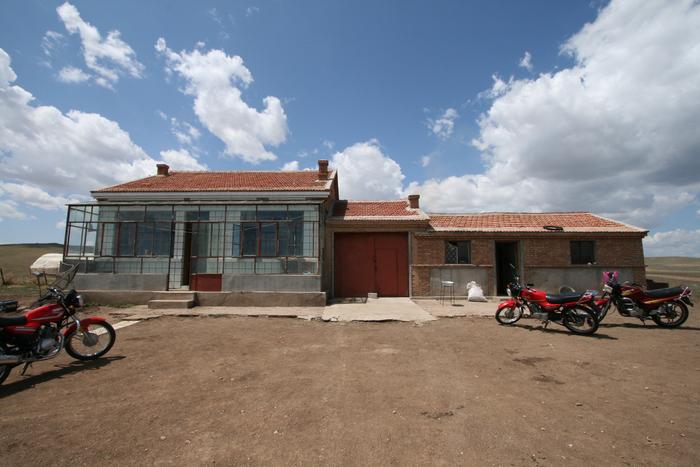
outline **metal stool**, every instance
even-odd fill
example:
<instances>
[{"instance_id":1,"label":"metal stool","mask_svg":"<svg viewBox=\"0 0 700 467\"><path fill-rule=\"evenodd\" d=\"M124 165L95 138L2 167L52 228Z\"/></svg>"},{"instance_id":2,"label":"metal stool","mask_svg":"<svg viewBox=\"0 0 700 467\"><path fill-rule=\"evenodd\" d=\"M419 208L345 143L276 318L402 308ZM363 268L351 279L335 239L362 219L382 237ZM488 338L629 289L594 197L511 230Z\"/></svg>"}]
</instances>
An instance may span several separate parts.
<instances>
[{"instance_id":1,"label":"metal stool","mask_svg":"<svg viewBox=\"0 0 700 467\"><path fill-rule=\"evenodd\" d=\"M441 286L440 297L441 303L443 306L447 294L448 298L449 297L451 305L455 303L455 298L454 281L441 281Z\"/></svg>"}]
</instances>

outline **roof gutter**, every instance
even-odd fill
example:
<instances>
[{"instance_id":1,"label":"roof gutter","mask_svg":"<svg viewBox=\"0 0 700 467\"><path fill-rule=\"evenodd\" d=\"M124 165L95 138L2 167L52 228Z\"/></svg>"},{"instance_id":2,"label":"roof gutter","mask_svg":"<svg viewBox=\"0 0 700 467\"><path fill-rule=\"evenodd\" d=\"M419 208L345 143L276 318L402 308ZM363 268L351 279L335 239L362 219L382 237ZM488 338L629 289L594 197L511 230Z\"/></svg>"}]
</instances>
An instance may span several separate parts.
<instances>
[{"instance_id":1,"label":"roof gutter","mask_svg":"<svg viewBox=\"0 0 700 467\"><path fill-rule=\"evenodd\" d=\"M265 200L298 200L315 199L322 200L328 198L329 194L327 191L258 191L236 192L227 191L207 192L101 192L93 191L91 194L93 198L99 201L253 201L265 198Z\"/></svg>"}]
</instances>

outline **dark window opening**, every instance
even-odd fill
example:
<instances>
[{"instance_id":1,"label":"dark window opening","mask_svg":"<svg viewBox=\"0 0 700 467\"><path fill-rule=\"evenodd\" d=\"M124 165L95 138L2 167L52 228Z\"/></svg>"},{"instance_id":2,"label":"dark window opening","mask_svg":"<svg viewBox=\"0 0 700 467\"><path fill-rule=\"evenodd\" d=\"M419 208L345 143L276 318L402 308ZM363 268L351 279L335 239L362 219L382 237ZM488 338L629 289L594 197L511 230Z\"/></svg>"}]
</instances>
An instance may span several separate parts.
<instances>
[{"instance_id":1,"label":"dark window opening","mask_svg":"<svg viewBox=\"0 0 700 467\"><path fill-rule=\"evenodd\" d=\"M571 241L571 264L584 264L595 263L595 241Z\"/></svg>"},{"instance_id":2,"label":"dark window opening","mask_svg":"<svg viewBox=\"0 0 700 467\"><path fill-rule=\"evenodd\" d=\"M445 264L471 264L471 241L445 241Z\"/></svg>"}]
</instances>

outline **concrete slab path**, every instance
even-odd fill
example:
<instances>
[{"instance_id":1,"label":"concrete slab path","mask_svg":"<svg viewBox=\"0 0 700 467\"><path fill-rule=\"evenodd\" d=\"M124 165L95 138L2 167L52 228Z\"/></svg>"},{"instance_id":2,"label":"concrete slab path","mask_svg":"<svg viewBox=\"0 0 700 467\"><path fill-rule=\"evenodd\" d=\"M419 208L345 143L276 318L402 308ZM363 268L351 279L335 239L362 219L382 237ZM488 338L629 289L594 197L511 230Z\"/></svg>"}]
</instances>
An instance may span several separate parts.
<instances>
[{"instance_id":1,"label":"concrete slab path","mask_svg":"<svg viewBox=\"0 0 700 467\"><path fill-rule=\"evenodd\" d=\"M332 304L325 307L322 317L323 321L397 321L420 322L431 321L437 319L410 299L405 297L392 298L386 297L387 298L369 299L364 303L344 303Z\"/></svg>"},{"instance_id":2,"label":"concrete slab path","mask_svg":"<svg viewBox=\"0 0 700 467\"><path fill-rule=\"evenodd\" d=\"M430 299L415 299L414 301L425 311L438 318L443 317L485 316L493 317L501 300L495 297L489 298L487 302L470 302L466 300L457 300L453 303L446 301L442 304L440 300Z\"/></svg>"}]
</instances>

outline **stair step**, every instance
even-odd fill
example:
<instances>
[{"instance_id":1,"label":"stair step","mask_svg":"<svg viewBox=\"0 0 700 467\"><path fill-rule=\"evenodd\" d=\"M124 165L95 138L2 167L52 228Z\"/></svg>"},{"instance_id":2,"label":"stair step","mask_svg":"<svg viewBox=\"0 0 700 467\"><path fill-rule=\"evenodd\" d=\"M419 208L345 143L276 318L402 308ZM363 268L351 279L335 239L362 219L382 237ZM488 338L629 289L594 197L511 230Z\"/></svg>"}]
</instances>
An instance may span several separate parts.
<instances>
[{"instance_id":1,"label":"stair step","mask_svg":"<svg viewBox=\"0 0 700 467\"><path fill-rule=\"evenodd\" d=\"M194 299L160 299L156 300L150 300L148 303L148 309L163 309L172 308L185 309L194 307Z\"/></svg>"}]
</instances>

